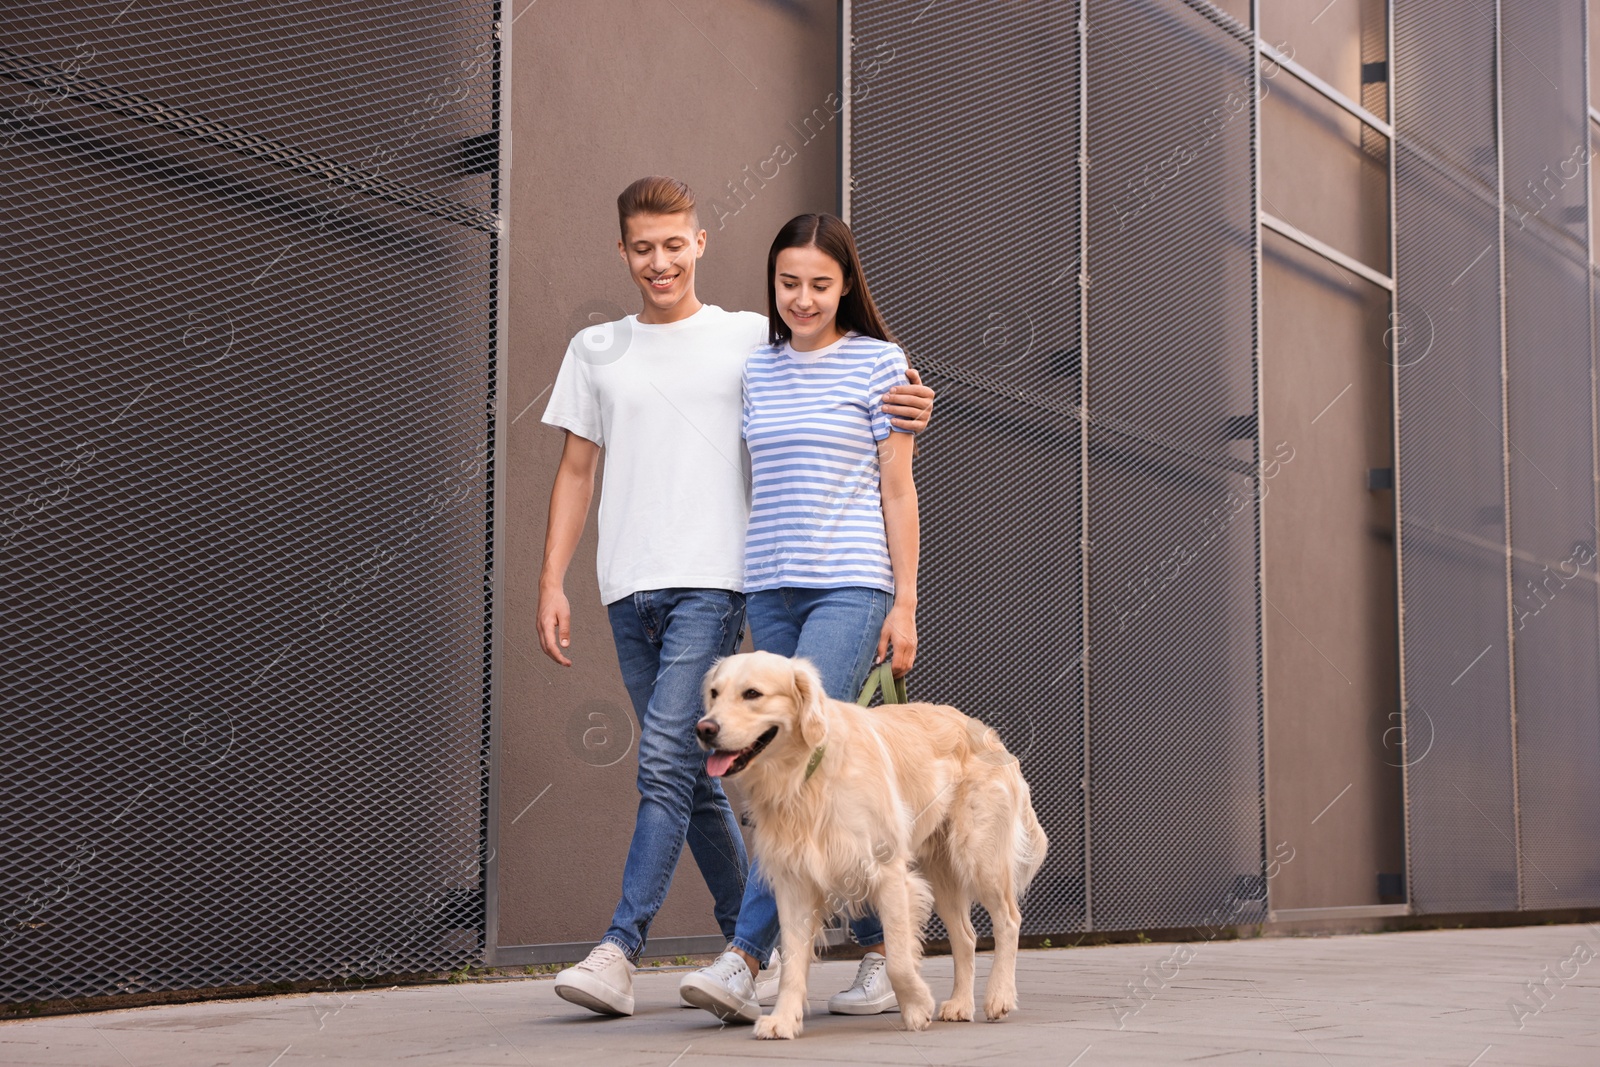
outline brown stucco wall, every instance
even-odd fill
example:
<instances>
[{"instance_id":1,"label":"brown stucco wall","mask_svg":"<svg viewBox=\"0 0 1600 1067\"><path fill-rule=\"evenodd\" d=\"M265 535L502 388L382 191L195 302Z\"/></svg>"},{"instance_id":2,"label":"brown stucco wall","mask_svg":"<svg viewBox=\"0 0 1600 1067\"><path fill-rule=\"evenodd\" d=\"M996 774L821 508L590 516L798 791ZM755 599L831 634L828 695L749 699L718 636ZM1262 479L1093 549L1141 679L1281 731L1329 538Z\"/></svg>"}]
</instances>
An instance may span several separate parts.
<instances>
[{"instance_id":1,"label":"brown stucco wall","mask_svg":"<svg viewBox=\"0 0 1600 1067\"><path fill-rule=\"evenodd\" d=\"M1267 737L1267 808L1269 849L1285 842L1296 853L1271 882L1271 905L1278 910L1380 904L1377 875L1404 871L1399 767L1396 633L1392 491L1366 489L1367 470L1391 466L1390 370L1382 344L1389 310L1386 292L1271 233L1266 236L1263 268L1263 367L1264 455L1293 457L1269 470L1263 507Z\"/></svg>"},{"instance_id":2,"label":"brown stucco wall","mask_svg":"<svg viewBox=\"0 0 1600 1067\"><path fill-rule=\"evenodd\" d=\"M537 3L520 0L513 9L511 222L504 632L500 702L498 946L594 941L604 932L616 900L636 803L632 742L637 734L596 584L593 517L568 576L567 592L573 606L573 668L560 668L540 653L534 617L548 497L563 435L538 421L567 342L578 327L638 310L638 297L616 255L615 195L633 178L656 172L680 177L696 189L709 241L697 275L701 299L732 309L764 310L762 274L767 243L784 220L804 210L838 210L838 80L837 6L832 0ZM709 895L687 850L651 937L716 934ZM794 158L770 164L780 143Z\"/></svg>"},{"instance_id":3,"label":"brown stucco wall","mask_svg":"<svg viewBox=\"0 0 1600 1067\"><path fill-rule=\"evenodd\" d=\"M1269 884L1274 910L1362 906L1398 902L1378 895L1378 874L1404 872L1404 831L1398 737L1398 667L1393 492L1365 488L1368 469L1391 467L1393 426L1388 292L1268 231L1264 238L1262 293L1262 368L1263 456L1273 457L1281 446L1295 457L1267 477L1263 514L1268 855L1283 842L1296 851ZM1284 73L1268 79L1262 107L1263 209L1383 273L1388 271L1387 159L1383 140ZM1351 98L1383 113L1382 83L1362 89L1360 64L1383 56L1383 4L1368 0L1328 8L1324 0L1290 0L1263 6L1263 36Z\"/></svg>"}]
</instances>

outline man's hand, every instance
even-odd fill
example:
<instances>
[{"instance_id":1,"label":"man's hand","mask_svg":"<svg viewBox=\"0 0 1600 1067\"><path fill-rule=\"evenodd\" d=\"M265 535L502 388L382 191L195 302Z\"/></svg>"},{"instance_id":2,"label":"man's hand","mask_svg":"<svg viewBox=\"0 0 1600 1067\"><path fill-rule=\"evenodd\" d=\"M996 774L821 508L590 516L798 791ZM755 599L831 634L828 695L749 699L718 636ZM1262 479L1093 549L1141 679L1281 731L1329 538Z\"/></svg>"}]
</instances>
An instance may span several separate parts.
<instances>
[{"instance_id":1,"label":"man's hand","mask_svg":"<svg viewBox=\"0 0 1600 1067\"><path fill-rule=\"evenodd\" d=\"M541 646L546 655L562 666L570 666L572 661L561 651L570 644L570 609L568 600L561 587L547 588L541 587L537 610L538 627Z\"/></svg>"},{"instance_id":2,"label":"man's hand","mask_svg":"<svg viewBox=\"0 0 1600 1067\"><path fill-rule=\"evenodd\" d=\"M563 667L572 663L561 650L570 644L570 606L564 591L564 577L582 532L593 491L594 479L601 451L599 444L567 431L561 459L551 493L543 562L540 573L537 618L541 646L546 655Z\"/></svg>"},{"instance_id":3,"label":"man's hand","mask_svg":"<svg viewBox=\"0 0 1600 1067\"><path fill-rule=\"evenodd\" d=\"M900 429L918 433L926 429L930 421L936 392L930 387L923 385L920 375L915 369L908 368L907 374L910 384L894 386L886 393L883 404L883 410L891 419L891 424Z\"/></svg>"}]
</instances>

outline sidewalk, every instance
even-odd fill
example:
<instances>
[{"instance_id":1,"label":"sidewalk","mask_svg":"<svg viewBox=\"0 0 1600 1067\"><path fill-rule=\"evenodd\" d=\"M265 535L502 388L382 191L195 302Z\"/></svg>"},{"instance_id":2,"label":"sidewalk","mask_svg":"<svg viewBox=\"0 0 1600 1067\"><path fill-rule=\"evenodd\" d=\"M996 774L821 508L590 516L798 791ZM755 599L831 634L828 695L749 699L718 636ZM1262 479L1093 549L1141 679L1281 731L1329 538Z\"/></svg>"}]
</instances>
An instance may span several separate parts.
<instances>
[{"instance_id":1,"label":"sidewalk","mask_svg":"<svg viewBox=\"0 0 1600 1067\"><path fill-rule=\"evenodd\" d=\"M641 1064L678 1067L774 1058L792 1064L930 1065L1040 1063L1093 1067L1109 1064L1434 1065L1493 1067L1507 1064L1600 1066L1600 928L1586 925L1193 943L1189 960L1171 943L1025 951L1019 961L1020 1011L1005 1023L935 1024L923 1034L904 1033L896 1013L871 1019L827 1016L826 995L849 983L854 963L817 964L811 974L812 1012L797 1042L755 1042L748 1027L722 1027L709 1014L676 1006L677 973L642 973L636 982L637 1016L607 1021L557 999L549 979L470 983L156 1007L0 1024L0 1064L17 1065L296 1067L307 1063L452 1065ZM950 960L939 956L923 966L937 999L949 993ZM1142 978L1154 997L1142 1002L1129 999L1128 984ZM1550 976L1540 1000L1524 984L1544 980ZM980 977L988 971L989 956L979 956Z\"/></svg>"}]
</instances>

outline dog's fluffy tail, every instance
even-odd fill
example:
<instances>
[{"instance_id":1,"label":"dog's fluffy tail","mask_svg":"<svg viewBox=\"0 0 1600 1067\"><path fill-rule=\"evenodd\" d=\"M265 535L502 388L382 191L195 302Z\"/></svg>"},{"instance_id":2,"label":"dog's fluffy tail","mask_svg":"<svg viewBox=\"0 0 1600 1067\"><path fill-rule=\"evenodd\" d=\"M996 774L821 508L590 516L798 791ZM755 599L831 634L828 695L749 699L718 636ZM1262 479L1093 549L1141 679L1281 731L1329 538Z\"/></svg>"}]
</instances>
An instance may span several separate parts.
<instances>
[{"instance_id":1,"label":"dog's fluffy tail","mask_svg":"<svg viewBox=\"0 0 1600 1067\"><path fill-rule=\"evenodd\" d=\"M1048 851L1048 839L1039 822L1031 801L1031 790L1019 774L1021 785L1021 800L1019 817L1013 820L1012 873L1015 891L1019 901L1024 897L1033 879L1042 865Z\"/></svg>"},{"instance_id":2,"label":"dog's fluffy tail","mask_svg":"<svg viewBox=\"0 0 1600 1067\"><path fill-rule=\"evenodd\" d=\"M1022 899L1045 859L1049 843L1032 805L1030 786L1022 775L1020 761L1006 749L997 732L977 719L963 716L966 720L968 748L967 754L1007 768L1008 791L1016 812L1010 820L1011 834L1009 853L1010 872L1014 891L1018 900Z\"/></svg>"}]
</instances>

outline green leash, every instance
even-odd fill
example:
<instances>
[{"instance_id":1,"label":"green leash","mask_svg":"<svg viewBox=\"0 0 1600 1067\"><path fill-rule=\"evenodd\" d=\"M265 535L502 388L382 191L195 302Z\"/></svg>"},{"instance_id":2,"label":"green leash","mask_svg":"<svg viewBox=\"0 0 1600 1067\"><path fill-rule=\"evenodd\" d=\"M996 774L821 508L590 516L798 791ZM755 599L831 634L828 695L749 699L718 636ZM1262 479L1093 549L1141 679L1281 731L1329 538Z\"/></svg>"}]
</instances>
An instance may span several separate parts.
<instances>
[{"instance_id":1,"label":"green leash","mask_svg":"<svg viewBox=\"0 0 1600 1067\"><path fill-rule=\"evenodd\" d=\"M893 674L891 660L887 658L872 670L857 701L859 706L868 707L881 688L884 704L909 704L905 677L896 678ZM818 768L824 757L826 746L822 744L813 751L806 767L805 780L809 780Z\"/></svg>"},{"instance_id":2,"label":"green leash","mask_svg":"<svg viewBox=\"0 0 1600 1067\"><path fill-rule=\"evenodd\" d=\"M872 670L857 701L858 705L865 707L870 705L873 698L881 687L884 704L902 704L909 703L905 678L897 678L893 675L891 661L887 656L884 661Z\"/></svg>"}]
</instances>

